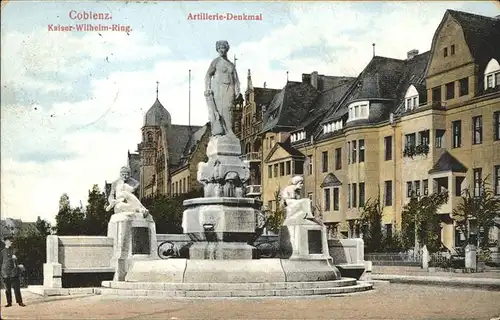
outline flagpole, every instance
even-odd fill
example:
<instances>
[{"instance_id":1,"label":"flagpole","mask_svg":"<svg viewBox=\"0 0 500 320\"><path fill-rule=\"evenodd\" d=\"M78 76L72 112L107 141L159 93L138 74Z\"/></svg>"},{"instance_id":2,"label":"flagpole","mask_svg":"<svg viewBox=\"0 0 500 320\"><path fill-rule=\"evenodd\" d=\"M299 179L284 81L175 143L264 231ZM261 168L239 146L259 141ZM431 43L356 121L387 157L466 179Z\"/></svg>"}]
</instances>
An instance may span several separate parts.
<instances>
[{"instance_id":1,"label":"flagpole","mask_svg":"<svg viewBox=\"0 0 500 320\"><path fill-rule=\"evenodd\" d=\"M189 69L189 89L188 112L188 123L190 130L191 128L191 69Z\"/></svg>"}]
</instances>

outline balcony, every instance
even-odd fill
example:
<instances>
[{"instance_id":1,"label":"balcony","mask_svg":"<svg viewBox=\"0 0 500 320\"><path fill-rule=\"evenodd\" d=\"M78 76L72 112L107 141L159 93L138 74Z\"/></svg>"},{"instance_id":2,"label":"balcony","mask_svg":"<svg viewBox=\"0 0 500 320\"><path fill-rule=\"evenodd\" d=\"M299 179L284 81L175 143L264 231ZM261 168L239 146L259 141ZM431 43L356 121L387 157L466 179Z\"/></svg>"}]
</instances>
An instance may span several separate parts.
<instances>
[{"instance_id":1,"label":"balcony","mask_svg":"<svg viewBox=\"0 0 500 320\"><path fill-rule=\"evenodd\" d=\"M241 156L241 160L243 161L256 162L261 162L262 156L260 152L250 152L246 154Z\"/></svg>"},{"instance_id":2,"label":"balcony","mask_svg":"<svg viewBox=\"0 0 500 320\"><path fill-rule=\"evenodd\" d=\"M261 185L250 185L246 187L247 194L245 195L250 196L260 196L261 194Z\"/></svg>"}]
</instances>

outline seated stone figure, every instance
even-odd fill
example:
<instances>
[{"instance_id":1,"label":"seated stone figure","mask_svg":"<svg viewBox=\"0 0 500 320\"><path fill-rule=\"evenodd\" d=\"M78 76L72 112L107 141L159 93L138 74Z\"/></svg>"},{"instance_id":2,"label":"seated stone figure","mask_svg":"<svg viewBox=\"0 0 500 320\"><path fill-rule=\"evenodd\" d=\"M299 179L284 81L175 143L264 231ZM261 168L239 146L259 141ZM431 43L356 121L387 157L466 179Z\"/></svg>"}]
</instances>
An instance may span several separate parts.
<instances>
[{"instance_id":1,"label":"seated stone figure","mask_svg":"<svg viewBox=\"0 0 500 320\"><path fill-rule=\"evenodd\" d=\"M120 171L120 178L112 183L111 190L108 200L109 204L106 208L106 211L110 211L113 207L115 213L120 213L124 212L131 213L142 213L144 217L148 216L149 212L133 193L139 186L139 182L130 177L130 169L127 167L122 167Z\"/></svg>"},{"instance_id":2,"label":"seated stone figure","mask_svg":"<svg viewBox=\"0 0 500 320\"><path fill-rule=\"evenodd\" d=\"M312 212L311 203L311 199L302 199L301 193L303 186L303 181L304 181L302 176L294 176L290 181L290 185L284 188L281 193L281 201L285 207L286 213L285 221L289 220L304 219L314 219Z\"/></svg>"}]
</instances>

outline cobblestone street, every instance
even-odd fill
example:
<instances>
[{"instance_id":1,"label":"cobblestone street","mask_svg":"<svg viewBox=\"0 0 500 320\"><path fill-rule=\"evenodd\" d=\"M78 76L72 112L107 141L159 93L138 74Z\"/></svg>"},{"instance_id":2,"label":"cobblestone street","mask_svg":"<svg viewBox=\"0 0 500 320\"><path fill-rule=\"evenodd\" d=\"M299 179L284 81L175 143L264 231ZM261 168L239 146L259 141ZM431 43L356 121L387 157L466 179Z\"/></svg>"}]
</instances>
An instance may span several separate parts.
<instances>
[{"instance_id":1,"label":"cobblestone street","mask_svg":"<svg viewBox=\"0 0 500 320\"><path fill-rule=\"evenodd\" d=\"M21 308L16 306L2 310L2 318L6 320L13 319L168 319L176 320L193 319L315 319L489 319L500 316L500 292L431 286L407 285L376 283L374 291L344 296L304 298L238 299L189 299L130 298L107 296L96 296L45 298L26 292L24 294L27 307Z\"/></svg>"}]
</instances>

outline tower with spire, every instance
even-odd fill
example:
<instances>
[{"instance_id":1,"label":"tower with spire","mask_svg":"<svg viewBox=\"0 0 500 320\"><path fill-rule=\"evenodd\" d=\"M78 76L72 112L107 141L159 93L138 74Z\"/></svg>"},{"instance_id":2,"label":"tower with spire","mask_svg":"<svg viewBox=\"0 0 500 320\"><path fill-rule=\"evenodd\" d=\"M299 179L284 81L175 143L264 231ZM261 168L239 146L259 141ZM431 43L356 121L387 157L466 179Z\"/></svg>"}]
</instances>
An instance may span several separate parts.
<instances>
[{"instance_id":1,"label":"tower with spire","mask_svg":"<svg viewBox=\"0 0 500 320\"><path fill-rule=\"evenodd\" d=\"M169 193L166 189L169 185L168 180L168 170L164 170L168 165L168 148L166 136L167 136L171 125L171 117L169 113L159 100L159 83L157 80L156 85L156 100L145 115L142 130L142 140L138 145L139 156L141 160L140 167L140 197L150 196L158 193L163 194Z\"/></svg>"}]
</instances>

